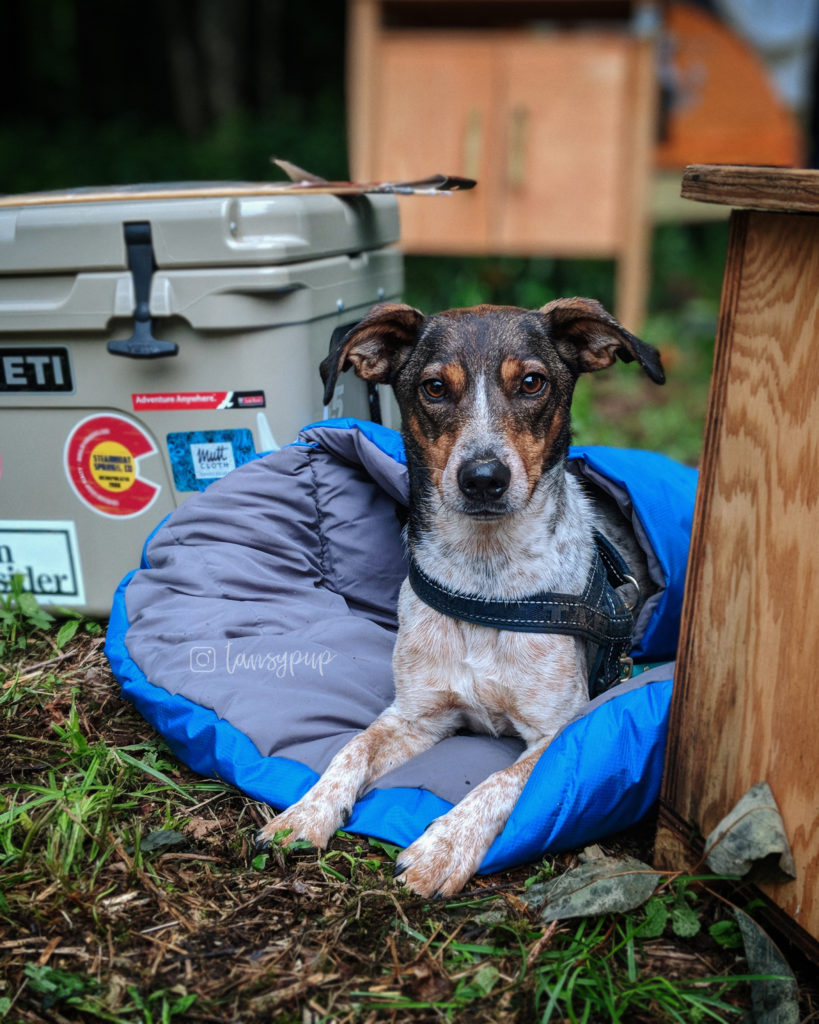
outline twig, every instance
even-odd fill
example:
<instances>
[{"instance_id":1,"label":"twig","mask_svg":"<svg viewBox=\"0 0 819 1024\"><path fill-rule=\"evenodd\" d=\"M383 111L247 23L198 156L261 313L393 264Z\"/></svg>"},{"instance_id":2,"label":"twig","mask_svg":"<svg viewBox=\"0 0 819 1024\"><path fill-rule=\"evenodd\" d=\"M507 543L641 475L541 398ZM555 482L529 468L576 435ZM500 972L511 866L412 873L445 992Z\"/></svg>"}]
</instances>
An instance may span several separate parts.
<instances>
[{"instance_id":1,"label":"twig","mask_svg":"<svg viewBox=\"0 0 819 1024\"><path fill-rule=\"evenodd\" d=\"M27 682L33 679L40 674L38 670L55 665L72 657L74 653L73 649L64 652L54 657L30 666L26 674L17 677L17 682Z\"/></svg>"}]
</instances>

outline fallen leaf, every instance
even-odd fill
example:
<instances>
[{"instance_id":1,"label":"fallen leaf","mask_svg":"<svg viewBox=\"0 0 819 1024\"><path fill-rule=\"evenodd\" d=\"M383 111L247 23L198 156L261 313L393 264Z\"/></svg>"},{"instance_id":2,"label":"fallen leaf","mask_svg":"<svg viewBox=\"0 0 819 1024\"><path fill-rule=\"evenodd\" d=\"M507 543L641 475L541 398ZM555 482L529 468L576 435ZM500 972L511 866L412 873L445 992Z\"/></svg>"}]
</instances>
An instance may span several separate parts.
<instances>
[{"instance_id":1,"label":"fallen leaf","mask_svg":"<svg viewBox=\"0 0 819 1024\"><path fill-rule=\"evenodd\" d=\"M218 820L211 818L193 817L188 824L184 826L184 833L198 840L203 838L220 828L220 824Z\"/></svg>"},{"instance_id":2,"label":"fallen leaf","mask_svg":"<svg viewBox=\"0 0 819 1024\"><path fill-rule=\"evenodd\" d=\"M734 913L744 941L746 957L751 973L768 977L750 982L754 1024L798 1024L800 1019L797 983L786 961L765 931L743 911L735 909Z\"/></svg>"},{"instance_id":3,"label":"fallen leaf","mask_svg":"<svg viewBox=\"0 0 819 1024\"><path fill-rule=\"evenodd\" d=\"M766 781L752 787L706 838L706 863L715 874L745 876L756 863L772 856L778 856L778 868L791 879L796 877L795 867L784 825L772 792Z\"/></svg>"},{"instance_id":4,"label":"fallen leaf","mask_svg":"<svg viewBox=\"0 0 819 1024\"><path fill-rule=\"evenodd\" d=\"M524 898L525 902L536 908L542 907L541 916L546 922L565 918L596 915L615 912L624 912L640 906L648 900L663 876L640 861L630 857L615 858L603 857L587 861L556 878L531 886Z\"/></svg>"},{"instance_id":5,"label":"fallen leaf","mask_svg":"<svg viewBox=\"0 0 819 1024\"><path fill-rule=\"evenodd\" d=\"M151 852L168 847L187 844L188 838L178 831L167 829L162 829L150 832L141 838L140 845L141 852ZM134 844L130 844L124 848L126 853L131 854L136 850Z\"/></svg>"}]
</instances>

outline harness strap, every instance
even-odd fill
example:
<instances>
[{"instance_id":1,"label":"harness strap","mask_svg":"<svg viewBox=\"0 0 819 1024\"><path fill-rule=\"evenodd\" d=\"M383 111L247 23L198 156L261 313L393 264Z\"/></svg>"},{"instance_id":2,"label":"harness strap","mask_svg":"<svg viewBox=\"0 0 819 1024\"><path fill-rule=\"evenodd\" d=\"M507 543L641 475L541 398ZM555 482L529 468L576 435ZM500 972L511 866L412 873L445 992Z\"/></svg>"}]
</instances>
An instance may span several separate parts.
<instances>
[{"instance_id":1,"label":"harness strap","mask_svg":"<svg viewBox=\"0 0 819 1024\"><path fill-rule=\"evenodd\" d=\"M573 635L588 641L589 683L591 697L619 681L630 649L634 620L631 605L619 588L636 585L619 553L601 534L594 532L595 553L583 593L579 596L546 591L518 600L490 600L448 590L427 576L411 558L409 566L409 582L416 595L432 608L453 618L485 626L513 631Z\"/></svg>"}]
</instances>

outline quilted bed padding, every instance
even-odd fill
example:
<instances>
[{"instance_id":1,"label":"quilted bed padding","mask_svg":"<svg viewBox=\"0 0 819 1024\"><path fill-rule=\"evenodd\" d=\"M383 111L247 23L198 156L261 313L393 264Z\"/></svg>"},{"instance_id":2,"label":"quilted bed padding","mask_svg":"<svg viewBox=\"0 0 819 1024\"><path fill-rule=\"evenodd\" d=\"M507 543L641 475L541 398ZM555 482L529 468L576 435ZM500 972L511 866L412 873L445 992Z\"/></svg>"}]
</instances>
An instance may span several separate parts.
<instances>
[{"instance_id":1,"label":"quilted bed padding","mask_svg":"<svg viewBox=\"0 0 819 1024\"><path fill-rule=\"evenodd\" d=\"M219 777L280 810L299 798L353 733L365 727L392 699L391 661L398 590L406 572L399 511L407 499L407 477L400 435L371 423L339 419L307 427L294 444L241 467L182 505L147 540L141 567L124 579L115 597L105 650L125 695L157 729L180 759L202 774ZM491 871L598 838L637 822L657 799L662 770L673 665L667 665L614 688L588 706L587 713L566 727L543 755L506 827L486 856L482 871ZM638 623L633 654L646 661L671 661L675 651L697 473L658 454L585 447L572 452L573 469L617 496L650 558L660 591ZM516 740L459 733L382 778L359 801L346 829L406 845L488 774L517 758L523 744Z\"/></svg>"}]
</instances>

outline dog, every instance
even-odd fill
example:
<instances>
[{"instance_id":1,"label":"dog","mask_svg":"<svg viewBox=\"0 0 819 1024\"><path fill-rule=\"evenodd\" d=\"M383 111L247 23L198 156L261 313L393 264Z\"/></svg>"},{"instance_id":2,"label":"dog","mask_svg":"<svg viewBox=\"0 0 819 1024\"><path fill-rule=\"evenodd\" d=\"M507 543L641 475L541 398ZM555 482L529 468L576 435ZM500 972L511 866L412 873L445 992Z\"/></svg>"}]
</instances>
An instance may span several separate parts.
<instances>
[{"instance_id":1,"label":"dog","mask_svg":"<svg viewBox=\"0 0 819 1024\"><path fill-rule=\"evenodd\" d=\"M366 382L392 385L401 414L410 485L406 540L412 571L400 589L394 661L395 701L335 755L325 772L305 796L262 828L257 837L258 846L304 840L321 849L347 820L360 793L371 782L459 729L521 737L527 747L515 763L487 777L400 854L395 870L398 880L423 897L450 896L466 884L503 828L535 764L554 736L588 702L590 659L594 650L586 635L482 624L482 601L497 609L522 608L533 594L584 596L598 550L596 536L610 537L629 566L618 581L634 602L652 586L645 560L615 503L593 497L566 467L570 436L570 405L578 375L635 359L655 383L665 382L659 352L627 331L594 299L568 298L554 300L536 311L487 305L426 315L404 303L380 303L341 340L320 366L328 404L339 373L350 368ZM463 601L479 609L472 622L461 616Z\"/></svg>"}]
</instances>

